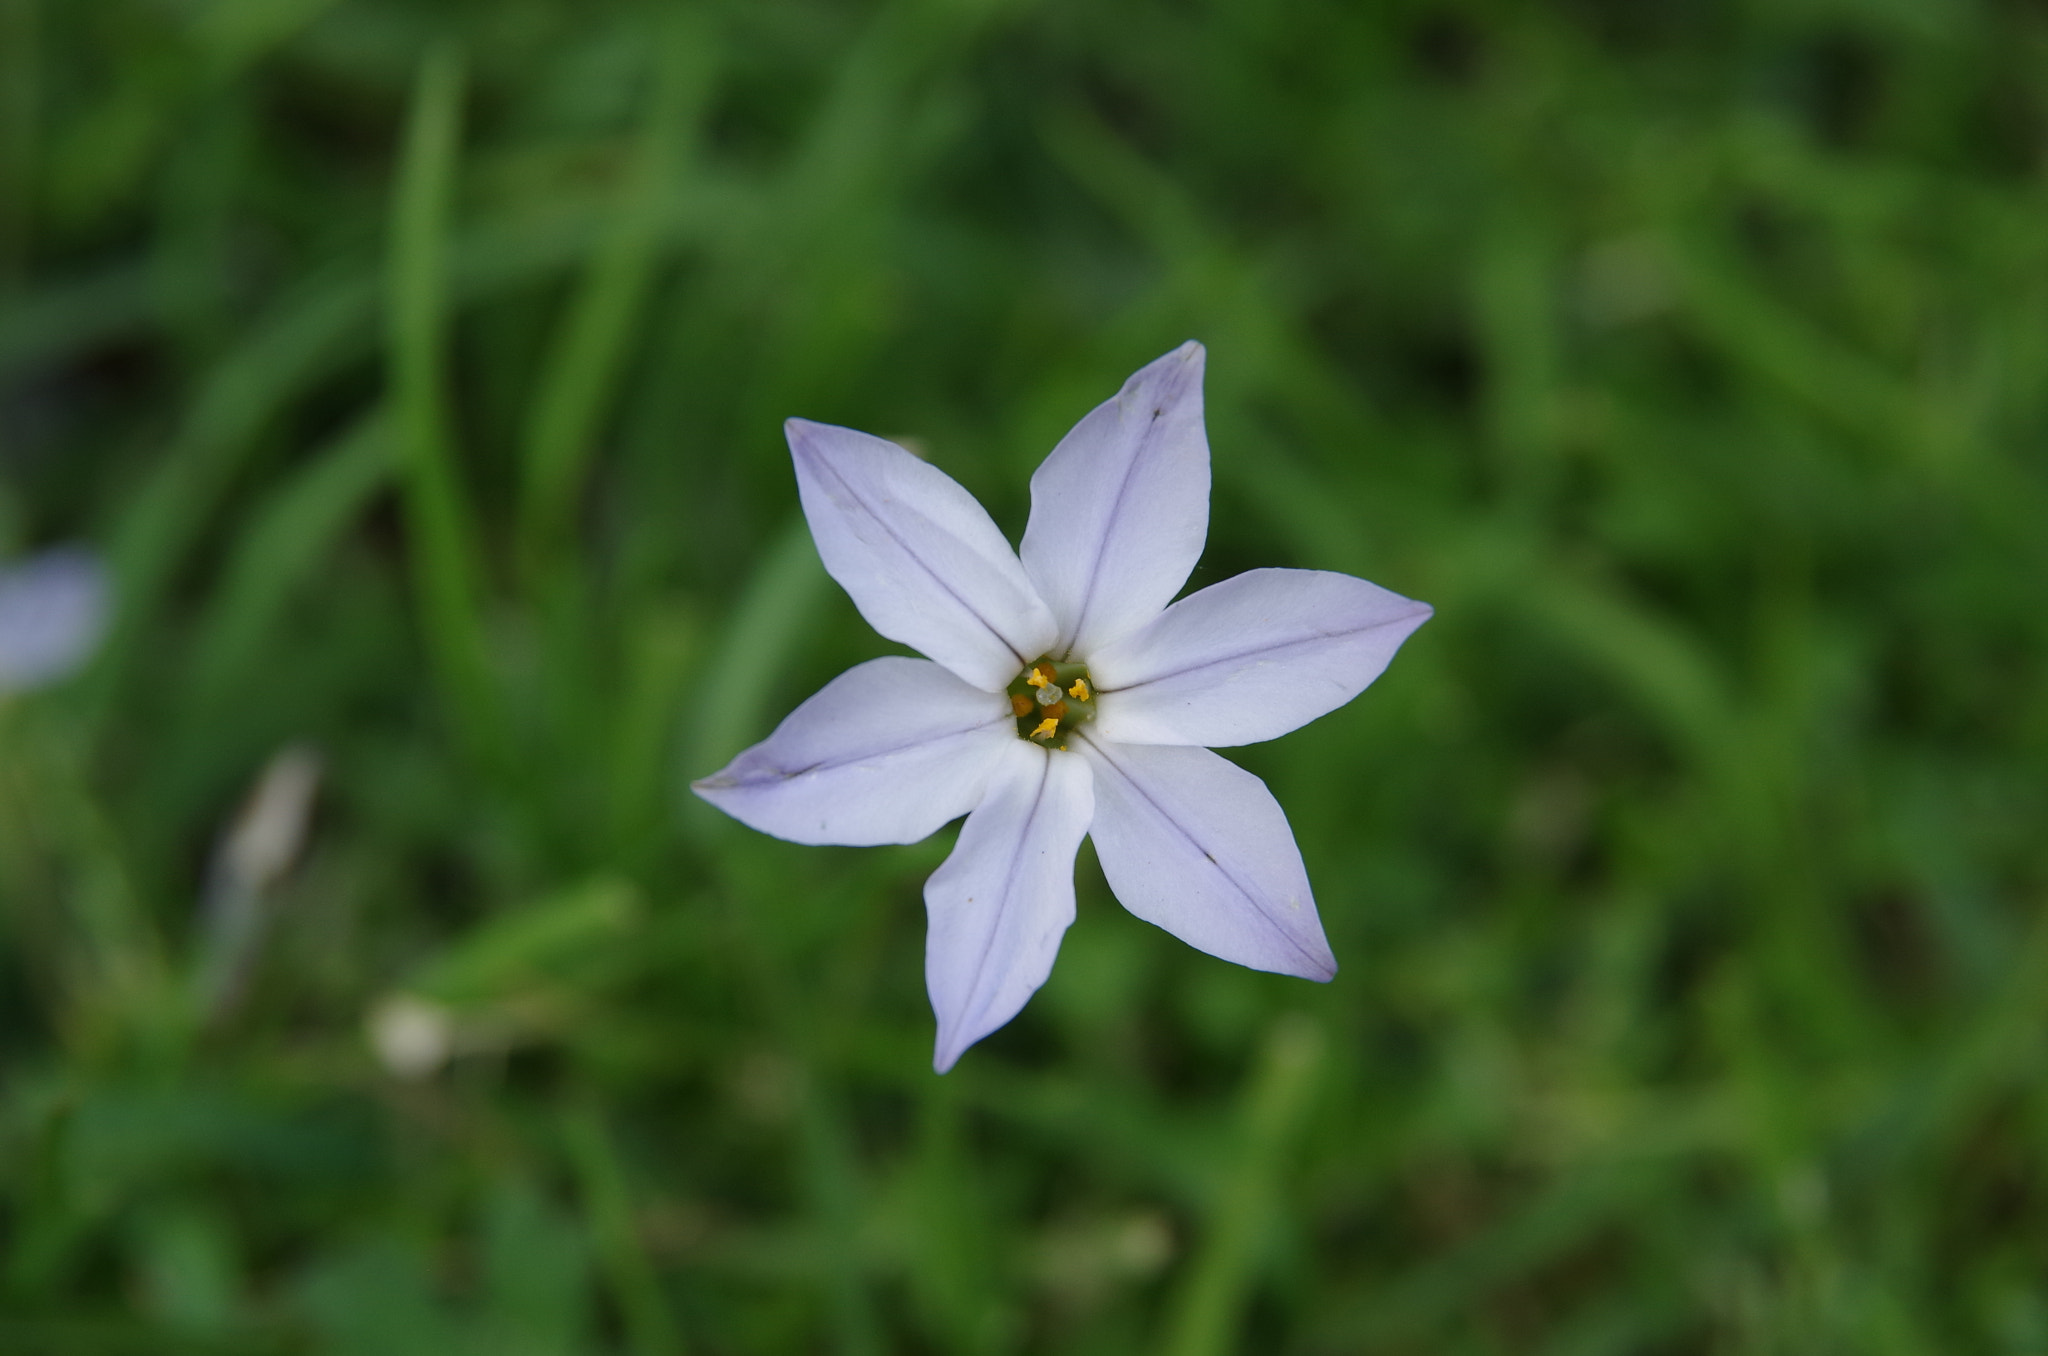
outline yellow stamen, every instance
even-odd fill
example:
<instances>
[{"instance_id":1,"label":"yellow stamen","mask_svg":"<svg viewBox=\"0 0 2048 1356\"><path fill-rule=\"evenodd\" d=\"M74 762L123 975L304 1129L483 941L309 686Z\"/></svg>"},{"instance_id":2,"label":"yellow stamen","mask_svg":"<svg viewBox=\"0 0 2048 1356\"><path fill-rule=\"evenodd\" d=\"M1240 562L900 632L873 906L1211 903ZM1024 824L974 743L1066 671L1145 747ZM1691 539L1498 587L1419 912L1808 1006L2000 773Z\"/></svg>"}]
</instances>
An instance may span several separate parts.
<instances>
[{"instance_id":1,"label":"yellow stamen","mask_svg":"<svg viewBox=\"0 0 2048 1356\"><path fill-rule=\"evenodd\" d=\"M1032 732L1030 739L1048 739L1055 735L1058 730L1059 722L1057 718L1047 718Z\"/></svg>"},{"instance_id":2,"label":"yellow stamen","mask_svg":"<svg viewBox=\"0 0 2048 1356\"><path fill-rule=\"evenodd\" d=\"M1053 681L1053 675L1047 666L1041 665L1033 669L1025 678L1026 683L1033 688L1043 688L1049 686Z\"/></svg>"},{"instance_id":3,"label":"yellow stamen","mask_svg":"<svg viewBox=\"0 0 2048 1356\"><path fill-rule=\"evenodd\" d=\"M1068 690L1068 694L1078 700L1087 701L1090 697L1090 692L1085 679L1077 677L1074 683Z\"/></svg>"}]
</instances>

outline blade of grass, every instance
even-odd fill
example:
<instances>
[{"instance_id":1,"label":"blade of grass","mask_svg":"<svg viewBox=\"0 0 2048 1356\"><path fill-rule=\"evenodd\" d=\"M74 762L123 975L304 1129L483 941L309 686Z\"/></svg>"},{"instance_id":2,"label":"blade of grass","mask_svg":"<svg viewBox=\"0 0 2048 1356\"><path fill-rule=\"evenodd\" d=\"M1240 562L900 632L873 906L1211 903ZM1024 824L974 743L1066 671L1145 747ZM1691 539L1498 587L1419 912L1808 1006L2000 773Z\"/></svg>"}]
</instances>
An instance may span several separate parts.
<instances>
[{"instance_id":1,"label":"blade of grass","mask_svg":"<svg viewBox=\"0 0 2048 1356\"><path fill-rule=\"evenodd\" d=\"M1237 1349L1237 1335L1264 1236L1282 1206L1281 1171L1316 1088L1327 1041L1321 1029L1309 1019L1297 1016L1278 1021L1270 1034L1244 1106L1237 1173L1220 1198L1201 1249L1194 1258L1170 1310L1167 1338L1160 1349L1170 1356L1216 1356Z\"/></svg>"},{"instance_id":2,"label":"blade of grass","mask_svg":"<svg viewBox=\"0 0 2048 1356\"><path fill-rule=\"evenodd\" d=\"M794 1127L798 1136L791 1169L801 1183L820 1250L816 1277L830 1321L834 1348L843 1356L875 1356L887 1349L883 1323L871 1295L861 1243L866 1191L853 1130L834 1066L820 1049L822 1025L816 1011L812 976L796 974L784 937L767 921L772 913L729 868L724 893L725 921L749 983L754 1008L777 1035L792 1066L792 1078L798 1094Z\"/></svg>"},{"instance_id":3,"label":"blade of grass","mask_svg":"<svg viewBox=\"0 0 2048 1356\"><path fill-rule=\"evenodd\" d=\"M682 745L684 780L709 775L762 732L776 675L784 669L796 643L807 633L829 584L805 523L799 518L788 524L765 554L732 616L727 634L707 671L721 675L692 713L689 731ZM685 825L700 833L730 821L687 794L684 798Z\"/></svg>"},{"instance_id":4,"label":"blade of grass","mask_svg":"<svg viewBox=\"0 0 2048 1356\"><path fill-rule=\"evenodd\" d=\"M111 537L123 598L99 673L112 680L134 673L124 662L140 649L135 642L256 445L263 430L301 396L375 348L380 280L375 265L352 258L320 271L248 329L248 337L209 370L151 477L120 510ZM447 254L454 298L467 302L493 296L583 258L604 219L580 210L549 210L481 224L459 234ZM103 341L143 313L144 269L110 272L23 307L0 326L0 366L57 359ZM691 236L733 206L730 194L707 198L687 217L671 212L667 229ZM95 694L103 703L111 698L114 682L101 682Z\"/></svg>"},{"instance_id":5,"label":"blade of grass","mask_svg":"<svg viewBox=\"0 0 2048 1356\"><path fill-rule=\"evenodd\" d=\"M1381 1279L1375 1287L1348 1295L1313 1317L1309 1330L1313 1350L1381 1350L1445 1330L1450 1316L1477 1304L1489 1290L1532 1272L1633 1210L1656 1210L1655 1217L1681 1228L1698 1226L1683 1213L1683 1201L1669 1198L1660 1180L1636 1164L1619 1163L1558 1175L1523 1205L1493 1221L1469 1241L1435 1250L1404 1273Z\"/></svg>"},{"instance_id":6,"label":"blade of grass","mask_svg":"<svg viewBox=\"0 0 2048 1356\"><path fill-rule=\"evenodd\" d=\"M252 511L195 641L190 684L200 702L216 701L236 674L252 666L297 593L325 563L344 532L387 483L392 473L389 425L380 409L363 416L319 452Z\"/></svg>"},{"instance_id":7,"label":"blade of grass","mask_svg":"<svg viewBox=\"0 0 2048 1356\"><path fill-rule=\"evenodd\" d=\"M193 19L194 44L204 50L215 71L225 75L245 68L335 7L338 0L218 0L200 9Z\"/></svg>"},{"instance_id":8,"label":"blade of grass","mask_svg":"<svg viewBox=\"0 0 2048 1356\"><path fill-rule=\"evenodd\" d=\"M698 25L677 23L664 33L635 161L608 237L590 263L571 310L559 330L527 422L520 530L523 563L534 577L548 567L572 567L576 554L554 557L572 525L606 408L625 366L627 347L655 276L663 220L675 180L683 170L688 130L708 90L710 67L708 40Z\"/></svg>"},{"instance_id":9,"label":"blade of grass","mask_svg":"<svg viewBox=\"0 0 2048 1356\"><path fill-rule=\"evenodd\" d=\"M1729 258L1729 250L1696 231L1681 234L1675 261L1682 304L1702 339L1715 346L1729 362L1751 372L1759 388L1776 388L1865 445L1903 453L1909 461L1922 458L1928 441L1926 414L1910 385L1832 334L1807 320L1792 306L1767 291Z\"/></svg>"},{"instance_id":10,"label":"blade of grass","mask_svg":"<svg viewBox=\"0 0 2048 1356\"><path fill-rule=\"evenodd\" d=\"M60 280L43 279L33 291L24 290L10 297L2 284L0 294L7 304L0 308L0 380L12 380L44 363L54 364L143 331L152 316L148 267L126 259Z\"/></svg>"},{"instance_id":11,"label":"blade of grass","mask_svg":"<svg viewBox=\"0 0 2048 1356\"><path fill-rule=\"evenodd\" d=\"M37 0L0 0L0 299L9 296L17 287L28 260L38 124L38 31Z\"/></svg>"},{"instance_id":12,"label":"blade of grass","mask_svg":"<svg viewBox=\"0 0 2048 1356\"><path fill-rule=\"evenodd\" d=\"M10 854L0 878L0 902L9 910L7 943L33 949L48 1008L44 1018L78 1050L175 1053L188 1030L171 995L172 968L161 932L141 894L124 837L99 798L77 742L0 704L0 843Z\"/></svg>"},{"instance_id":13,"label":"blade of grass","mask_svg":"<svg viewBox=\"0 0 2048 1356\"><path fill-rule=\"evenodd\" d=\"M443 386L448 340L445 255L465 79L460 56L444 46L427 54L417 71L392 208L388 285L390 381L420 621L447 713L468 753L489 766L502 760L496 706L479 607L482 593L476 530L457 478L452 423Z\"/></svg>"},{"instance_id":14,"label":"blade of grass","mask_svg":"<svg viewBox=\"0 0 2048 1356\"><path fill-rule=\"evenodd\" d=\"M627 1179L600 1106L584 1103L564 1114L563 1133L604 1271L626 1331L628 1349L636 1356L679 1356L687 1347L661 1288L660 1279L636 1231Z\"/></svg>"},{"instance_id":15,"label":"blade of grass","mask_svg":"<svg viewBox=\"0 0 2048 1356\"><path fill-rule=\"evenodd\" d=\"M774 1025L798 1066L801 1175L830 1257L821 1278L839 1352L857 1356L883 1351L886 1345L858 1253L863 1187L850 1125L827 1064L817 1052L817 1023L781 939L761 923L764 913L743 898L748 888L721 863L727 882L726 916L759 1011ZM804 521L796 518L785 527L765 555L734 612L727 635L706 669L722 677L693 715L682 751L686 777L713 770L761 729L776 677L809 627L828 583ZM700 842L708 841L730 821L692 796L684 795L682 828Z\"/></svg>"}]
</instances>

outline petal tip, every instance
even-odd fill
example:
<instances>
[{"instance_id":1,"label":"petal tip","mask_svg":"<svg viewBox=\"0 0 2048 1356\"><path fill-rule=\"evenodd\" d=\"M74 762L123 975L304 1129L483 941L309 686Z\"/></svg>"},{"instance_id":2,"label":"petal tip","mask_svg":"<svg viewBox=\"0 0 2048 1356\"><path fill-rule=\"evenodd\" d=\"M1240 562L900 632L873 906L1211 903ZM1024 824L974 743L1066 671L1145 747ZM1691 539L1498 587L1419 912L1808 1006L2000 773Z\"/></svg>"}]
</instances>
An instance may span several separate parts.
<instances>
[{"instance_id":1,"label":"petal tip","mask_svg":"<svg viewBox=\"0 0 2048 1356\"><path fill-rule=\"evenodd\" d=\"M794 457L800 460L825 460L831 458L832 434L841 431L838 426L792 416L784 421L785 438Z\"/></svg>"},{"instance_id":2,"label":"petal tip","mask_svg":"<svg viewBox=\"0 0 2048 1356\"><path fill-rule=\"evenodd\" d=\"M1404 643L1410 638L1435 616L1435 610L1430 604L1418 603L1408 615L1398 623L1401 629L1400 643Z\"/></svg>"},{"instance_id":3,"label":"petal tip","mask_svg":"<svg viewBox=\"0 0 2048 1356\"><path fill-rule=\"evenodd\" d=\"M725 814L737 816L735 812L735 793L742 793L744 789L739 781L722 773L690 782L690 790L699 799Z\"/></svg>"},{"instance_id":4,"label":"petal tip","mask_svg":"<svg viewBox=\"0 0 2048 1356\"><path fill-rule=\"evenodd\" d=\"M1319 935L1314 939L1290 938L1294 954L1284 962L1270 967L1274 972L1317 983L1329 983L1337 976L1339 966L1325 939Z\"/></svg>"}]
</instances>

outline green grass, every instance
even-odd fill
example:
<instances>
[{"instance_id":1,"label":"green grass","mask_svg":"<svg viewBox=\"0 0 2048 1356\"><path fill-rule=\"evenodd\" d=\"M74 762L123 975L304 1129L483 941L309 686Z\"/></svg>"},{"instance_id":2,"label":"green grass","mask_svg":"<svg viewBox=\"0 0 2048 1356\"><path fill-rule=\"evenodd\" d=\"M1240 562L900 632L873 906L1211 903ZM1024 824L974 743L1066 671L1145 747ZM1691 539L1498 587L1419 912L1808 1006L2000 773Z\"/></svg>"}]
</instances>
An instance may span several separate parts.
<instances>
[{"instance_id":1,"label":"green grass","mask_svg":"<svg viewBox=\"0 0 2048 1356\"><path fill-rule=\"evenodd\" d=\"M2019 0L1761 5L920 1L695 5L367 0L0 0L0 555L75 537L105 550L121 575L121 624L94 668L59 689L0 700L0 1351L55 1355L911 1352L1443 1354L2048 1353L2048 12ZM779 428L793 414L913 439L1017 532L1030 470L1068 425L1142 363L1192 336L1208 344L1214 528L1195 586L1262 564L1349 570L1436 605L1438 615L1352 707L1239 759L1271 784L1294 823L1343 972L1326 987L1228 968L1121 913L1084 850L1079 918L1047 988L945 1079L930 1074L919 888L950 840L872 851L803 848L748 833L685 791L838 670L883 651L810 552ZM255 932L223 926L211 859L262 769L285 747L315 749L326 771L303 854L255 893ZM420 1077L392 1072L369 1039L411 1012L450 1057Z\"/></svg>"}]
</instances>

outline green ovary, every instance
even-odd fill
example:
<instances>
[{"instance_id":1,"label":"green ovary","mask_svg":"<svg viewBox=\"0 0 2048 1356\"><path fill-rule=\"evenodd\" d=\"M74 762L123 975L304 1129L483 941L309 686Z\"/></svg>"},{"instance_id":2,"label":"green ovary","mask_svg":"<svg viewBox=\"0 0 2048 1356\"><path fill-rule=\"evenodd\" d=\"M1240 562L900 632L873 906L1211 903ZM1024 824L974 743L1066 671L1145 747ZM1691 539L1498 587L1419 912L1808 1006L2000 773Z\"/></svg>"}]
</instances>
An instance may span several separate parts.
<instances>
[{"instance_id":1,"label":"green ovary","mask_svg":"<svg viewBox=\"0 0 2048 1356\"><path fill-rule=\"evenodd\" d=\"M1019 737L1048 748L1064 749L1070 729L1094 718L1095 695L1084 664L1055 662L1047 656L1026 667L1008 687Z\"/></svg>"}]
</instances>

